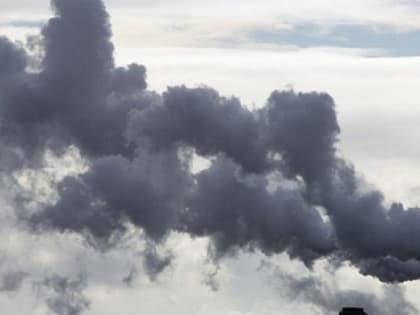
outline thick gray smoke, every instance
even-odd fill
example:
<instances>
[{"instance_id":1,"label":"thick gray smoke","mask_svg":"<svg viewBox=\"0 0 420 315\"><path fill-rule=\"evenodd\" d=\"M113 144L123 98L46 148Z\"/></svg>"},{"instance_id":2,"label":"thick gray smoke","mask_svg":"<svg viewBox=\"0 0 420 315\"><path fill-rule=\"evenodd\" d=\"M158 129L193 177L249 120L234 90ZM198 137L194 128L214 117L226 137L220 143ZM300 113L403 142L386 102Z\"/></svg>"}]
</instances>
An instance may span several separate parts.
<instances>
[{"instance_id":1,"label":"thick gray smoke","mask_svg":"<svg viewBox=\"0 0 420 315\"><path fill-rule=\"evenodd\" d=\"M35 232L46 233L50 230L78 233L93 241L110 246L129 225L142 229L151 242L160 243L173 231L212 239L214 259L241 250L259 250L268 255L285 252L310 266L317 258L328 257L340 261L349 261L364 273L388 282L406 281L420 278L420 217L420 209L407 209L398 203L386 208L380 191L367 191L350 164L337 156L336 147L340 130L337 120L333 98L324 93L296 93L292 91L274 91L259 110L248 110L238 99L222 97L212 88L169 87L162 96L146 89L145 67L134 63L124 68L114 66L109 19L101 0L53 0L54 15L42 29L40 44L43 49L39 71L30 68L31 58L25 50L4 37L0 37L0 170L6 177L23 168L38 168L44 163L45 152L63 153L71 146L77 147L87 162L88 170L79 176L66 178L57 185L58 200L22 217ZM211 159L211 167L196 174L190 169L194 153ZM170 263L167 259L156 259L152 251L146 263L150 272L158 272Z\"/></svg>"}]
</instances>

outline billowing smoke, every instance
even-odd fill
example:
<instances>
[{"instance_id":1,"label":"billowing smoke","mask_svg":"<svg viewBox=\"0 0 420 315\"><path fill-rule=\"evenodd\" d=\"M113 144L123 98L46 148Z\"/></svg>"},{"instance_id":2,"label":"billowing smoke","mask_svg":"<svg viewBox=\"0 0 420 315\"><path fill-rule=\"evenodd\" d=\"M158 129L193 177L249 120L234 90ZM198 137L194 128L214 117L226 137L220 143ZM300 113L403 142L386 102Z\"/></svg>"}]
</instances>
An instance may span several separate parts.
<instances>
[{"instance_id":1,"label":"billowing smoke","mask_svg":"<svg viewBox=\"0 0 420 315\"><path fill-rule=\"evenodd\" d=\"M173 231L211 238L212 243L211 258L217 259L240 250L259 250L268 255L284 252L310 266L317 259L325 257L338 262L349 261L362 272L387 282L406 281L420 278L420 243L413 240L420 240L420 212L418 208L407 209L398 202L386 208L383 195L378 191L368 189L358 177L352 165L338 156L336 146L340 132L333 99L326 93L297 93L293 91L273 91L264 106L250 111L235 98L225 98L211 88L170 87L161 95L147 90L145 66L133 64L123 68L114 65L109 19L101 0L53 0L54 15L43 28L39 42L42 57L37 69L31 68L32 58L26 50L5 38L0 37L0 170L4 176L12 176L16 171L26 168L36 169L45 163L45 152L64 154L69 147L77 147L89 167L83 174L64 178L56 187L58 198L53 204L41 204L35 212L19 211L21 217L34 232L45 233L52 230L82 234L94 244L112 246L130 225L143 230L151 245L165 241ZM145 261L148 271L158 272L169 264L169 258L158 258L152 249ZM195 153L212 161L210 167L197 173L191 169Z\"/></svg>"}]
</instances>

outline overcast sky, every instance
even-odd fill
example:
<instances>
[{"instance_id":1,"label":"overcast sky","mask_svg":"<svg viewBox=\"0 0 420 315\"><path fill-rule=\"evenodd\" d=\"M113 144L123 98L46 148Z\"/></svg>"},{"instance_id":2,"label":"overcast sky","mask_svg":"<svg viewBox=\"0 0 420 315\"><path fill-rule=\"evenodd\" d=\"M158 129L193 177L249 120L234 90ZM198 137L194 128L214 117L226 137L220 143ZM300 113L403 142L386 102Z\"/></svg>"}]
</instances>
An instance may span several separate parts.
<instances>
[{"instance_id":1,"label":"overcast sky","mask_svg":"<svg viewBox=\"0 0 420 315\"><path fill-rule=\"evenodd\" d=\"M249 111L263 108L272 90L316 91L328 93L334 99L340 130L337 155L352 163L364 184L384 192L384 205L396 201L408 207L420 207L420 150L418 143L420 132L420 0L311 0L280 1L264 0L197 1L187 0L104 0L112 23L115 62L119 67L135 62L147 67L148 89L162 93L169 86L185 85L189 87L210 86L224 96L236 96ZM359 303L369 310L391 312L396 305L410 306L400 314L414 314L419 312L420 283L416 280L399 284L384 284L371 275L365 276L349 261L336 262L328 257L317 259L312 269L283 252L263 254L260 249L239 251L216 262L209 258L210 238L174 231L156 248L150 249L143 230L131 226L116 247L102 251L95 248L79 233L62 233L58 230L45 233L29 231L18 218L23 206L15 197L17 188L28 198L57 200L56 184L68 175L82 174L91 165L75 145L65 149L65 155L50 154L41 168L24 167L2 177L9 186L0 189L1 214L0 231L0 313L10 315L30 314L87 315L137 314L214 315L334 314L345 304ZM48 0L0 0L0 35L23 43L28 35L37 35L53 13ZM145 262L149 256L153 259L173 258L168 266L163 263L161 272L151 275ZM197 172L208 167L208 160L196 156L193 162ZM0 127L5 118L0 116Z\"/></svg>"}]
</instances>

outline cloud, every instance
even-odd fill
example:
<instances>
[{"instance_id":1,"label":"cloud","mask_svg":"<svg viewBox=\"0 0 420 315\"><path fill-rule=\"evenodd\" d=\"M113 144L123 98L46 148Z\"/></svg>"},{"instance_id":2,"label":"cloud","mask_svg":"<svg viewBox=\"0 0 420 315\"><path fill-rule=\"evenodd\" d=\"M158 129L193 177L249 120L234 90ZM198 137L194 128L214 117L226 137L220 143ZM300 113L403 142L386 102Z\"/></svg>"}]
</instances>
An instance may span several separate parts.
<instances>
[{"instance_id":1,"label":"cloud","mask_svg":"<svg viewBox=\"0 0 420 315\"><path fill-rule=\"evenodd\" d=\"M155 245L148 243L146 247L142 254L143 256L143 265L147 274L151 280L155 281L158 275L171 265L173 257L172 253L162 253L158 252Z\"/></svg>"},{"instance_id":2,"label":"cloud","mask_svg":"<svg viewBox=\"0 0 420 315\"><path fill-rule=\"evenodd\" d=\"M0 286L0 291L7 292L11 292L19 290L22 285L24 281L28 275L26 272L20 271L10 271L2 274L2 278Z\"/></svg>"},{"instance_id":3,"label":"cloud","mask_svg":"<svg viewBox=\"0 0 420 315\"><path fill-rule=\"evenodd\" d=\"M0 22L0 26L12 27L19 28L35 28L39 29L43 24L44 21L40 20L13 20L1 23Z\"/></svg>"},{"instance_id":4,"label":"cloud","mask_svg":"<svg viewBox=\"0 0 420 315\"><path fill-rule=\"evenodd\" d=\"M335 1L329 0L308 2L303 0L299 0L292 3L282 3L272 0L265 0L260 3L256 3L251 0L240 1L234 0L227 3L221 0L217 0L211 3L199 3L189 0L180 0L175 2L171 2L166 0L156 1L150 1L146 0L140 2L148 14L165 14L180 15L190 11L194 16L209 17L221 16L250 17L261 16L272 17L274 16L284 20L291 20L300 22L310 20L314 21L369 22L375 22L379 24L404 24L417 23L412 18L418 15L419 7L417 1L389 1L383 0L351 1L343 0ZM109 0L107 3L111 9L120 10L125 10L123 8L136 9L139 2L130 0L119 1ZM394 11L394 15L390 14Z\"/></svg>"},{"instance_id":5,"label":"cloud","mask_svg":"<svg viewBox=\"0 0 420 315\"><path fill-rule=\"evenodd\" d=\"M412 40L418 38L419 22L419 6L414 3L378 0L366 1L311 1L295 1L291 3L278 3L278 1L267 0L257 3L253 1L214 1L210 3L185 0L173 2L164 1L142 2L125 1L121 2L109 1L109 7L113 14L115 38L119 45L126 47L134 46L147 47L186 47L263 48L290 49L290 47L344 47L349 50L368 46L376 55L388 53L394 56L409 55L416 55L418 52ZM389 32L376 32L385 29Z\"/></svg>"},{"instance_id":6,"label":"cloud","mask_svg":"<svg viewBox=\"0 0 420 315\"><path fill-rule=\"evenodd\" d=\"M88 309L90 305L89 302L83 294L83 291L85 287L85 279L81 277L77 279L71 279L57 275L53 275L48 277L40 284L41 290L45 295L47 307L53 312L58 315L76 315L80 314Z\"/></svg>"},{"instance_id":7,"label":"cloud","mask_svg":"<svg viewBox=\"0 0 420 315\"><path fill-rule=\"evenodd\" d=\"M252 32L250 36L254 41L261 43L269 43L281 45L294 45L301 48L318 47L332 47L368 49L379 51L392 56L415 56L420 55L420 47L415 43L420 42L420 34L417 30L403 31L388 28L383 26L359 25L349 24L351 25L326 25L305 24L301 25L296 25L290 30L276 31L264 30Z\"/></svg>"},{"instance_id":8,"label":"cloud","mask_svg":"<svg viewBox=\"0 0 420 315\"><path fill-rule=\"evenodd\" d=\"M417 314L416 308L408 301L404 298L404 289L398 286L392 286L386 285L382 287L383 292L381 297L377 297L376 295L352 290L342 290L328 286L320 279L314 276L302 277L296 277L292 275L284 273L277 273L275 276L278 282L276 285L280 292L280 294L285 296L295 302L302 302L311 304L318 308L320 313L334 314L344 306L352 306L363 307L367 314L375 315L384 314L394 314L396 313L406 315Z\"/></svg>"}]
</instances>

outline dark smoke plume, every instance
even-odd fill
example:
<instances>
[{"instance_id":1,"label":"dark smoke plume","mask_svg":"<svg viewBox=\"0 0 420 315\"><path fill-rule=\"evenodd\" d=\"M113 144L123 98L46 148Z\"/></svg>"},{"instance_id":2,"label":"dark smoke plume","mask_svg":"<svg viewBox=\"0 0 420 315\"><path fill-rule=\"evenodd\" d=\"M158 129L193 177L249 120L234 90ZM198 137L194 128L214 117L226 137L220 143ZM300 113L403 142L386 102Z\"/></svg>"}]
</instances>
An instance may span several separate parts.
<instances>
[{"instance_id":1,"label":"dark smoke plume","mask_svg":"<svg viewBox=\"0 0 420 315\"><path fill-rule=\"evenodd\" d=\"M46 151L63 155L69 147L77 147L89 169L79 176L67 177L57 185L58 200L52 204L40 205L38 211L21 216L33 230L41 233L56 230L81 234L93 241L110 247L131 224L143 230L152 243L164 242L172 231L209 237L212 241L214 259L242 250L259 250L268 255L284 252L303 261L308 266L321 257L350 262L363 272L387 282L406 281L420 278L420 243L412 240L420 240L420 212L418 208L407 209L398 202L386 208L381 192L373 190L367 191L351 164L338 157L336 146L340 132L333 99L327 93L297 93L293 91L274 91L259 110L249 110L235 98L225 98L211 88L170 87L161 95L147 90L145 66L135 64L120 68L114 65L110 23L103 3L99 0L54 0L52 4L55 14L42 29L40 42L43 57L38 70L31 68L32 61L29 53L4 37L0 37L0 169L4 177L24 168L36 169L44 164ZM147 269L157 273L168 265L170 261L150 255L146 260ZM196 174L191 167L194 154L209 158L212 166Z\"/></svg>"}]
</instances>

